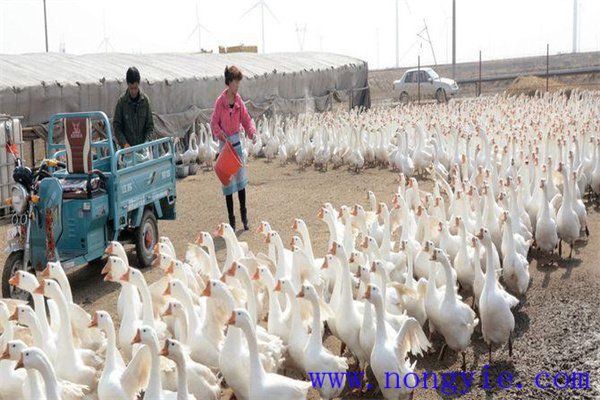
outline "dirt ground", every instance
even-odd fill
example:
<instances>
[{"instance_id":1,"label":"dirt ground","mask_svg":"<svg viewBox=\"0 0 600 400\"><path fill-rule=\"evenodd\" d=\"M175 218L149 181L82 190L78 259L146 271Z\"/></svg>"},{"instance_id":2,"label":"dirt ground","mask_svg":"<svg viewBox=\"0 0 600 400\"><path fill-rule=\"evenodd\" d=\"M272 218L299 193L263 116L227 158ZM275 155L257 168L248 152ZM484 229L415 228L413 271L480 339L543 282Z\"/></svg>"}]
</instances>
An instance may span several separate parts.
<instances>
[{"instance_id":1,"label":"dirt ground","mask_svg":"<svg viewBox=\"0 0 600 400\"><path fill-rule=\"evenodd\" d=\"M467 371L476 372L473 390L460 396L465 384L457 383L457 394L444 394L441 390L441 376L438 377L439 389L417 389L414 399L458 398L469 399L575 399L591 399L600 397L600 316L598 308L600 301L599 269L596 257L600 238L600 215L592 205L588 209L591 235L588 242L582 241L577 247L572 260L545 259L541 263L534 252L530 267L532 280L530 288L515 311L516 328L514 335L513 358L509 357L507 348L495 349L489 372L490 390L482 390L485 381L481 374L487 370L487 349L477 328L467 355ZM321 173L310 169L300 172L292 165L284 167L259 160L249 163L250 184L247 190L249 217L254 228L260 220L269 221L287 244L290 237L293 218L298 217L305 220L309 228L316 255L325 254L328 235L326 225L317 219L317 212L322 202L329 201L336 205L361 203L367 205L366 190L372 190L380 201L390 202L392 193L396 188L396 175L386 170L371 169L355 174L343 169ZM172 239L178 253L183 256L187 244L201 231L213 231L218 223L226 220L225 202L215 175L209 171L178 181L177 221L160 221L160 233ZM116 314L117 284L103 283L98 269L89 267L72 273L70 277L75 301L90 311L102 309ZM541 372L547 372L551 378L542 382L552 384L552 377L558 372L570 373L574 371L589 372L590 386L589 390L555 389L540 390L535 388L535 376ZM461 370L461 357L449 350L441 362L437 360L442 341L435 336L431 353L417 360L416 372L421 376L424 371L440 373ZM247 241L254 252L267 251L261 235L248 232L239 232L240 240ZM514 378L511 389L501 389L496 385L498 373L509 372ZM219 239L216 243L219 261L225 260L224 242ZM150 283L159 277L159 270L147 270L144 275ZM326 342L328 347L339 353L339 341L330 336ZM319 399L313 390L309 399ZM382 398L374 394L362 398ZM349 393L348 398L360 398ZM131 262L135 260L131 248ZM4 234L6 227L2 227L0 233ZM563 385L564 377L557 381ZM431 376L427 382L432 385Z\"/></svg>"}]
</instances>

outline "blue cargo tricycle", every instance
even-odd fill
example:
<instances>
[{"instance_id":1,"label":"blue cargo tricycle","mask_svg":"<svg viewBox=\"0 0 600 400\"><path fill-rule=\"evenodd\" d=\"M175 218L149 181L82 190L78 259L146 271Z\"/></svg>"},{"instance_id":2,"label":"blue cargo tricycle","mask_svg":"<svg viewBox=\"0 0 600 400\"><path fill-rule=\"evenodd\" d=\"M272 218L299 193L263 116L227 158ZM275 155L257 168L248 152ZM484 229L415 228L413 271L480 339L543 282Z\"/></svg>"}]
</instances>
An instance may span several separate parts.
<instances>
[{"instance_id":1,"label":"blue cargo tricycle","mask_svg":"<svg viewBox=\"0 0 600 400\"><path fill-rule=\"evenodd\" d=\"M43 270L48 262L59 260L65 270L88 264L102 259L109 241L117 240L135 244L139 267L151 266L153 258L153 248L158 240L158 219L174 220L176 216L176 183L174 146L171 138L164 138L118 150L115 146L109 120L103 112L59 113L50 118L48 132L47 153L51 158L47 159L34 171L23 165L20 159L15 159L14 182L9 200L13 209L12 226L7 233L8 255L2 275L2 297L28 299L27 293L9 285L8 280L19 269L35 272Z\"/></svg>"}]
</instances>

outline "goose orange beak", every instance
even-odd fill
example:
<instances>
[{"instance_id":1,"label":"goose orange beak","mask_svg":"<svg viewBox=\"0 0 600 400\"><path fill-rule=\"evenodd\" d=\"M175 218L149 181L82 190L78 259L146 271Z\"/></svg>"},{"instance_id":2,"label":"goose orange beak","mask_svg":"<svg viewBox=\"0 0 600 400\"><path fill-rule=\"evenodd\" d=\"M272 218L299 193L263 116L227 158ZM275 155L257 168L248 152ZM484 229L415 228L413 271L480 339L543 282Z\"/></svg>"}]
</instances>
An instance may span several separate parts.
<instances>
[{"instance_id":1,"label":"goose orange beak","mask_svg":"<svg viewBox=\"0 0 600 400\"><path fill-rule=\"evenodd\" d=\"M362 248L364 249L368 249L368 239L369 238L365 237L361 245Z\"/></svg>"},{"instance_id":2,"label":"goose orange beak","mask_svg":"<svg viewBox=\"0 0 600 400\"><path fill-rule=\"evenodd\" d=\"M109 254L108 255L112 254L113 250L113 245L112 243L108 243L110 244L106 247L105 252L105 254Z\"/></svg>"},{"instance_id":3,"label":"goose orange beak","mask_svg":"<svg viewBox=\"0 0 600 400\"><path fill-rule=\"evenodd\" d=\"M104 276L103 281L106 282L112 282L114 281L111 273L108 273Z\"/></svg>"},{"instance_id":4,"label":"goose orange beak","mask_svg":"<svg viewBox=\"0 0 600 400\"><path fill-rule=\"evenodd\" d=\"M21 355L19 359L14 368L16 370L22 368L24 368L23 360L23 356Z\"/></svg>"},{"instance_id":5,"label":"goose orange beak","mask_svg":"<svg viewBox=\"0 0 600 400\"><path fill-rule=\"evenodd\" d=\"M124 275L120 277L120 281L123 282L130 282L131 275L131 271L129 269Z\"/></svg>"},{"instance_id":6,"label":"goose orange beak","mask_svg":"<svg viewBox=\"0 0 600 400\"><path fill-rule=\"evenodd\" d=\"M168 267L165 272L167 273L165 274L170 274L170 275L174 273L175 266L175 262L173 261L171 261Z\"/></svg>"},{"instance_id":7,"label":"goose orange beak","mask_svg":"<svg viewBox=\"0 0 600 400\"><path fill-rule=\"evenodd\" d=\"M237 262L234 261L229 269L227 270L225 274L228 276L235 277L235 273L238 265Z\"/></svg>"},{"instance_id":8,"label":"goose orange beak","mask_svg":"<svg viewBox=\"0 0 600 400\"><path fill-rule=\"evenodd\" d=\"M113 263L111 258L109 257L106 263L101 272L102 275L109 273L111 271L112 265Z\"/></svg>"},{"instance_id":9,"label":"goose orange beak","mask_svg":"<svg viewBox=\"0 0 600 400\"><path fill-rule=\"evenodd\" d=\"M317 213L317 218L319 219L323 219L324 217L324 210L322 207L319 211L318 215Z\"/></svg>"},{"instance_id":10,"label":"goose orange beak","mask_svg":"<svg viewBox=\"0 0 600 400\"><path fill-rule=\"evenodd\" d=\"M296 297L299 298L304 298L305 296L304 288L303 285L300 291L297 295Z\"/></svg>"},{"instance_id":11,"label":"goose orange beak","mask_svg":"<svg viewBox=\"0 0 600 400\"><path fill-rule=\"evenodd\" d=\"M159 243L156 243L153 248L153 255L156 257L158 257L159 253Z\"/></svg>"},{"instance_id":12,"label":"goose orange beak","mask_svg":"<svg viewBox=\"0 0 600 400\"><path fill-rule=\"evenodd\" d=\"M369 285L368 284L367 289L364 295L363 296L364 299L370 299L371 295L371 285Z\"/></svg>"},{"instance_id":13,"label":"goose orange beak","mask_svg":"<svg viewBox=\"0 0 600 400\"><path fill-rule=\"evenodd\" d=\"M19 286L20 282L20 277L18 273L15 273L8 281L10 285L15 286Z\"/></svg>"},{"instance_id":14,"label":"goose orange beak","mask_svg":"<svg viewBox=\"0 0 600 400\"><path fill-rule=\"evenodd\" d=\"M432 261L437 261L437 253L438 252L434 251L431 256L430 259Z\"/></svg>"},{"instance_id":15,"label":"goose orange beak","mask_svg":"<svg viewBox=\"0 0 600 400\"><path fill-rule=\"evenodd\" d=\"M267 244L270 244L271 243L270 234L266 234L268 235L265 235L265 240L263 241Z\"/></svg>"},{"instance_id":16,"label":"goose orange beak","mask_svg":"<svg viewBox=\"0 0 600 400\"><path fill-rule=\"evenodd\" d=\"M209 282L204 289L200 296L203 297L210 297L211 295L211 286L210 282Z\"/></svg>"},{"instance_id":17,"label":"goose orange beak","mask_svg":"<svg viewBox=\"0 0 600 400\"><path fill-rule=\"evenodd\" d=\"M292 225L292 230L297 231L298 229L298 224L297 220L294 220L293 227Z\"/></svg>"},{"instance_id":18,"label":"goose orange beak","mask_svg":"<svg viewBox=\"0 0 600 400\"><path fill-rule=\"evenodd\" d=\"M281 281L279 280L278 279L274 288L274 292L280 292L281 290Z\"/></svg>"},{"instance_id":19,"label":"goose orange beak","mask_svg":"<svg viewBox=\"0 0 600 400\"><path fill-rule=\"evenodd\" d=\"M9 320L10 321L18 321L18 310L19 309L15 308L14 312L10 315Z\"/></svg>"},{"instance_id":20,"label":"goose orange beak","mask_svg":"<svg viewBox=\"0 0 600 400\"><path fill-rule=\"evenodd\" d=\"M44 286L45 285L41 284L34 290L34 294L45 295Z\"/></svg>"},{"instance_id":21,"label":"goose orange beak","mask_svg":"<svg viewBox=\"0 0 600 400\"><path fill-rule=\"evenodd\" d=\"M198 234L198 235L195 240L195 244L200 245L200 246L203 245L203 236L202 234Z\"/></svg>"},{"instance_id":22,"label":"goose orange beak","mask_svg":"<svg viewBox=\"0 0 600 400\"><path fill-rule=\"evenodd\" d=\"M50 267L48 264L47 266L41 273L41 277L44 278L50 278Z\"/></svg>"},{"instance_id":23,"label":"goose orange beak","mask_svg":"<svg viewBox=\"0 0 600 400\"><path fill-rule=\"evenodd\" d=\"M170 283L169 283L163 293L163 296L171 296L171 287Z\"/></svg>"},{"instance_id":24,"label":"goose orange beak","mask_svg":"<svg viewBox=\"0 0 600 400\"><path fill-rule=\"evenodd\" d=\"M480 231L476 236L479 240L483 240L484 234L484 233L483 229L480 229Z\"/></svg>"},{"instance_id":25,"label":"goose orange beak","mask_svg":"<svg viewBox=\"0 0 600 400\"><path fill-rule=\"evenodd\" d=\"M360 266L357 270L356 274L355 275L356 278L361 278L362 276L361 268Z\"/></svg>"},{"instance_id":26,"label":"goose orange beak","mask_svg":"<svg viewBox=\"0 0 600 400\"><path fill-rule=\"evenodd\" d=\"M253 275L252 274L251 280L260 280L260 275L258 267Z\"/></svg>"},{"instance_id":27,"label":"goose orange beak","mask_svg":"<svg viewBox=\"0 0 600 400\"><path fill-rule=\"evenodd\" d=\"M376 214L379 215L380 215L382 211L382 206L380 202L377 207L377 209Z\"/></svg>"},{"instance_id":28,"label":"goose orange beak","mask_svg":"<svg viewBox=\"0 0 600 400\"><path fill-rule=\"evenodd\" d=\"M151 267L156 268L160 267L161 263L161 257L159 255L155 255L155 257L151 264Z\"/></svg>"},{"instance_id":29,"label":"goose orange beak","mask_svg":"<svg viewBox=\"0 0 600 400\"><path fill-rule=\"evenodd\" d=\"M141 330L138 328L136 332L136 334L131 343L132 344L142 343L141 342Z\"/></svg>"},{"instance_id":30,"label":"goose orange beak","mask_svg":"<svg viewBox=\"0 0 600 400\"><path fill-rule=\"evenodd\" d=\"M358 214L358 209L357 205L354 205L352 209L351 214L353 216L357 216Z\"/></svg>"},{"instance_id":31,"label":"goose orange beak","mask_svg":"<svg viewBox=\"0 0 600 400\"><path fill-rule=\"evenodd\" d=\"M94 313L91 321L89 325L89 328L97 327L98 325L98 317L97 313Z\"/></svg>"},{"instance_id":32,"label":"goose orange beak","mask_svg":"<svg viewBox=\"0 0 600 400\"><path fill-rule=\"evenodd\" d=\"M164 317L168 316L172 316L173 315L172 304L173 303L169 303L166 310L165 311L162 315Z\"/></svg>"},{"instance_id":33,"label":"goose orange beak","mask_svg":"<svg viewBox=\"0 0 600 400\"><path fill-rule=\"evenodd\" d=\"M374 260L371 265L371 272L374 273L376 272L376 263Z\"/></svg>"},{"instance_id":34,"label":"goose orange beak","mask_svg":"<svg viewBox=\"0 0 600 400\"><path fill-rule=\"evenodd\" d=\"M232 311L232 313L230 317L227 322L228 325L235 325L236 321L236 315L235 311Z\"/></svg>"},{"instance_id":35,"label":"goose orange beak","mask_svg":"<svg viewBox=\"0 0 600 400\"><path fill-rule=\"evenodd\" d=\"M159 352L160 357L161 356L168 357L169 355L169 346L170 340L168 339L164 341L166 342L165 343L163 347Z\"/></svg>"},{"instance_id":36,"label":"goose orange beak","mask_svg":"<svg viewBox=\"0 0 600 400\"><path fill-rule=\"evenodd\" d=\"M8 345L7 345L4 350L2 354L0 356L0 360L5 360L10 359L10 355Z\"/></svg>"},{"instance_id":37,"label":"goose orange beak","mask_svg":"<svg viewBox=\"0 0 600 400\"><path fill-rule=\"evenodd\" d=\"M327 258L324 258L323 265L322 263L321 269L327 269L329 267L328 263Z\"/></svg>"},{"instance_id":38,"label":"goose orange beak","mask_svg":"<svg viewBox=\"0 0 600 400\"><path fill-rule=\"evenodd\" d=\"M334 257L337 253L337 243L335 242L333 242L332 246L329 252L329 254L334 255Z\"/></svg>"}]
</instances>

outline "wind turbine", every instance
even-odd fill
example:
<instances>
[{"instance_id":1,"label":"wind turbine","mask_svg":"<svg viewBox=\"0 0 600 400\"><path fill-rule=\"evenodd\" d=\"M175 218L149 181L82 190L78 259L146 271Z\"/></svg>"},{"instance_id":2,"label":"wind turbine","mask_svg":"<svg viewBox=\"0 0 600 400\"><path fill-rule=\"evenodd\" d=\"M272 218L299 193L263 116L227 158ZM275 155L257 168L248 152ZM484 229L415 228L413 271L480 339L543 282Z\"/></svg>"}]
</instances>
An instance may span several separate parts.
<instances>
[{"instance_id":1,"label":"wind turbine","mask_svg":"<svg viewBox=\"0 0 600 400\"><path fill-rule=\"evenodd\" d=\"M108 35L107 37L106 26L106 20L105 9L103 12L103 28L104 36L98 47L98 49L102 48L104 46L105 51L107 54L109 46L114 52L114 49L110 42Z\"/></svg>"},{"instance_id":2,"label":"wind turbine","mask_svg":"<svg viewBox=\"0 0 600 400\"><path fill-rule=\"evenodd\" d=\"M261 15L261 32L262 48L262 52L265 53L265 8L278 23L279 21L272 11L266 3L265 0L260 0L244 13L240 18L242 18L258 7L260 7Z\"/></svg>"},{"instance_id":3,"label":"wind turbine","mask_svg":"<svg viewBox=\"0 0 600 400\"><path fill-rule=\"evenodd\" d=\"M298 41L300 48L300 50L302 53L305 40L306 32L306 24L303 25L303 27L299 27L299 26L296 22L296 29L295 29Z\"/></svg>"},{"instance_id":4,"label":"wind turbine","mask_svg":"<svg viewBox=\"0 0 600 400\"><path fill-rule=\"evenodd\" d=\"M395 0L395 24L396 46L396 68L400 67L399 66L399 3L398 5L399 0ZM409 13L410 14L412 14L409 5L408 0L404 0Z\"/></svg>"},{"instance_id":5,"label":"wind turbine","mask_svg":"<svg viewBox=\"0 0 600 400\"><path fill-rule=\"evenodd\" d=\"M194 28L190 34L187 39L188 41L197 31L198 37L198 46L199 52L202 52L201 41L201 31L203 30L212 35L212 34L213 33L200 23L199 12L198 2L196 2L196 24Z\"/></svg>"}]
</instances>

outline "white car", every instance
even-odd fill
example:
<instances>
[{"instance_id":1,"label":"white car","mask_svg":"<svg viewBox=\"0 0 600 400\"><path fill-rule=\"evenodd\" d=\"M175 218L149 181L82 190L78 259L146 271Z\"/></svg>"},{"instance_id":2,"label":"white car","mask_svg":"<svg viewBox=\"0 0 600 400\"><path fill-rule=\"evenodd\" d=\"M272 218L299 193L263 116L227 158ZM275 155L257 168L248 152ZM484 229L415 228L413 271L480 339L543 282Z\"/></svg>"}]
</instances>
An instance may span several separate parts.
<instances>
[{"instance_id":1,"label":"white car","mask_svg":"<svg viewBox=\"0 0 600 400\"><path fill-rule=\"evenodd\" d=\"M410 69L406 71L400 80L394 81L394 92L399 95L399 99L402 104L406 104L411 100L418 99L418 88L420 80L420 93L421 99L430 98L435 98L439 103L446 102L451 97L455 96L458 92L458 84L454 80L446 78L442 78L431 68L421 68L420 70L416 69Z\"/></svg>"}]
</instances>

